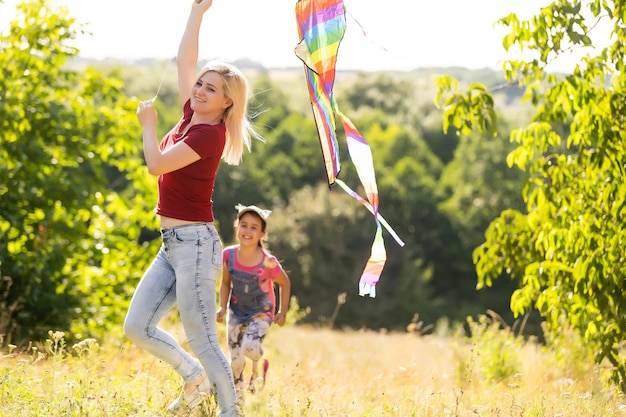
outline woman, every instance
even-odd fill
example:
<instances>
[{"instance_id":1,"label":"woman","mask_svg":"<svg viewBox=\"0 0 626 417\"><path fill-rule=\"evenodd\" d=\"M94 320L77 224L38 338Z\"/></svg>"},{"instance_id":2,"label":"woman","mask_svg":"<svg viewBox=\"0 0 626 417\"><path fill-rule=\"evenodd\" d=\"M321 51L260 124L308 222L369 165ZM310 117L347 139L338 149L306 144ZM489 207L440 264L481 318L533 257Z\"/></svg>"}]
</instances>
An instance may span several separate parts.
<instances>
[{"instance_id":1,"label":"woman","mask_svg":"<svg viewBox=\"0 0 626 417\"><path fill-rule=\"evenodd\" d=\"M176 126L158 143L156 131L156 114L152 101L141 102L136 113L142 127L145 158L150 174L158 176L158 201L155 211L160 218L162 245L153 262L144 274L133 296L124 325L126 335L136 344L172 366L185 381L181 395L168 406L168 410L177 410L184 406L194 407L207 395L216 394L220 416L234 416L240 414L230 365L219 345L216 331L215 288L222 264L222 244L213 222L212 196L216 173L221 159L235 166L241 161L244 143L249 149L251 136L261 138L252 128L246 117L249 84L240 71L228 64L208 64L196 75L199 31L204 13L212 6L212 0L196 0L192 4L186 27L181 40L177 57L179 95L184 114ZM189 345L197 359L183 349L175 338L156 325L174 304L178 304L182 323Z\"/></svg>"}]
</instances>

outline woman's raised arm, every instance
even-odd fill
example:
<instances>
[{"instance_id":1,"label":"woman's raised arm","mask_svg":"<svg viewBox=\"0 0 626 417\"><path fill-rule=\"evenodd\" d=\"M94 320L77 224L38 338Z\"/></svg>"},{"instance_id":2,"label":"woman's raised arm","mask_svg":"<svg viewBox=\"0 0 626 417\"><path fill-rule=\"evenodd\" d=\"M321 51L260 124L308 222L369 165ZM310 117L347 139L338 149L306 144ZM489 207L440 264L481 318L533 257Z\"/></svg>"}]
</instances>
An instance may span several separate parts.
<instances>
[{"instance_id":1,"label":"woman's raised arm","mask_svg":"<svg viewBox=\"0 0 626 417\"><path fill-rule=\"evenodd\" d=\"M199 33L204 13L211 7L213 0L193 0L186 27L180 42L177 57L178 79L179 96L181 103L181 107L190 97L192 88L196 80L196 68L198 59L199 41Z\"/></svg>"}]
</instances>

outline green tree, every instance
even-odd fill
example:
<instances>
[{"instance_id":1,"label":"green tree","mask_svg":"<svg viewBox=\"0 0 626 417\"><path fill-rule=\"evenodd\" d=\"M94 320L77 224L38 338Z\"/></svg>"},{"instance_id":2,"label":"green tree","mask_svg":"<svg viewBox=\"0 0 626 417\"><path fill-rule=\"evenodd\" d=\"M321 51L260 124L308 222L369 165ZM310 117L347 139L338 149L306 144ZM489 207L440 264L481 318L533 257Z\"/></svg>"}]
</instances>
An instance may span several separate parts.
<instances>
[{"instance_id":1,"label":"green tree","mask_svg":"<svg viewBox=\"0 0 626 417\"><path fill-rule=\"evenodd\" d=\"M340 96L342 101L345 101L348 106L356 111L367 109L377 109L387 114L392 115L400 119L404 119L411 111L412 106L415 104L415 92L417 88L410 80L397 79L390 75L382 73L369 74L367 73L358 73L355 81L341 92Z\"/></svg>"},{"instance_id":2,"label":"green tree","mask_svg":"<svg viewBox=\"0 0 626 417\"><path fill-rule=\"evenodd\" d=\"M505 209L524 210L524 203L519 191L522 187L527 176L522 170L508 168L505 156L517 146L500 138L506 137L507 126L500 124L500 130L504 130L503 134L496 136L474 133L460 137L460 143L451 162L446 166L439 182L439 192L444 200L439 207L453 221L466 249L473 250L484 241L484 233L489 223Z\"/></svg>"},{"instance_id":3,"label":"green tree","mask_svg":"<svg viewBox=\"0 0 626 417\"><path fill-rule=\"evenodd\" d=\"M34 0L19 4L9 33L0 36L0 133L0 316L0 332L5 343L42 338L50 328L74 331L72 336L102 335L121 322L132 286L147 259L145 247L138 245L142 227L152 226L153 181L142 167L140 136L135 118L136 103L122 96L120 80L89 69L79 73L65 68L65 64L78 53L71 43L83 31L63 8L55 12L47 0Z\"/></svg>"},{"instance_id":4,"label":"green tree","mask_svg":"<svg viewBox=\"0 0 626 417\"><path fill-rule=\"evenodd\" d=\"M573 327L596 355L597 363L609 362L612 380L626 393L626 284L626 248L624 244L626 207L625 159L626 133L626 4L623 0L579 2L558 0L543 8L531 20L521 21L513 13L499 22L511 29L502 42L507 49L516 45L527 52L528 59L506 61L504 67L508 80L524 88L524 98L535 106L534 120L525 127L513 131L510 138L518 147L507 156L507 163L528 171L530 178L523 190L526 211L506 210L487 229L485 243L474 251L480 287L489 286L505 272L520 283L511 300L511 308L518 315L534 307L546 318L549 333L556 336L565 327ZM466 94L455 91L455 81L443 77L439 83L445 122L468 132L472 124L488 130L494 126L493 99L484 86L473 85ZM569 74L549 73L549 65L564 54L593 46L594 28L604 24L610 29L610 38L596 38L597 48L583 57Z\"/></svg>"}]
</instances>

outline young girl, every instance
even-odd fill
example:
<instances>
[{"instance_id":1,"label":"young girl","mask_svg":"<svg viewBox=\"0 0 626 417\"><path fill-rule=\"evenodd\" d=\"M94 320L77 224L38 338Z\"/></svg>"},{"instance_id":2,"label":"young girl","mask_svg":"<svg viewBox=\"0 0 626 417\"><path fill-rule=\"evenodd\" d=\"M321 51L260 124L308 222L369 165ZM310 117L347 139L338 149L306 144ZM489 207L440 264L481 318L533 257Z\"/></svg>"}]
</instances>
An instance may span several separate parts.
<instances>
[{"instance_id":1,"label":"young girl","mask_svg":"<svg viewBox=\"0 0 626 417\"><path fill-rule=\"evenodd\" d=\"M160 218L162 245L153 262L144 274L135 291L124 324L125 333L134 343L172 366L184 381L183 393L168 406L169 411L196 406L205 395L216 394L220 416L235 416L240 414L231 368L217 338L215 318L216 310L215 289L222 265L222 244L213 222L212 196L216 173L221 159L236 166L241 160L244 143L249 149L251 136L259 137L246 118L248 87L246 79L238 69L226 64L208 64L196 75L199 31L204 13L212 6L212 0L194 0L180 44L177 58L179 95L183 113L179 123L158 143L156 129L156 114L152 101L141 102L136 113L142 128L145 159L150 173L158 176L158 202L155 211ZM160 320L177 303L187 340L197 359L183 349L174 337L157 326Z\"/></svg>"},{"instance_id":2,"label":"young girl","mask_svg":"<svg viewBox=\"0 0 626 417\"><path fill-rule=\"evenodd\" d=\"M288 309L290 296L290 281L279 261L263 247L262 241L266 236L267 219L271 212L253 205L249 206L237 205L237 220L235 224L236 236L239 244L225 248L223 254L223 272L219 298L219 308L217 312L217 321L222 322L228 307L229 313L227 321L228 333L228 343L231 360L231 365L238 397L243 399L244 385L243 374L246 363L246 357L252 359L252 372L248 387L254 393L254 383L258 376L258 365L263 353L262 342L272 322L284 327ZM279 309L275 314L274 282L279 285ZM262 379L264 383L269 363L264 359Z\"/></svg>"}]
</instances>

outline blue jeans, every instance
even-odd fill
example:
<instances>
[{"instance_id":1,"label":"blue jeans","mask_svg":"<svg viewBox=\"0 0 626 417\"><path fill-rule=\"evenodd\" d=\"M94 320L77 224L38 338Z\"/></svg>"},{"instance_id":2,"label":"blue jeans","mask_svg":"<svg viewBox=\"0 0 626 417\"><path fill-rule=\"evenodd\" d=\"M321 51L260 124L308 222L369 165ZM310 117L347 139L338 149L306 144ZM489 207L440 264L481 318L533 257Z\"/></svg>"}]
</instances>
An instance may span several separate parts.
<instances>
[{"instance_id":1,"label":"blue jeans","mask_svg":"<svg viewBox=\"0 0 626 417\"><path fill-rule=\"evenodd\" d=\"M161 230L162 244L158 253L140 281L132 298L124 325L124 331L131 341L173 367L183 378L186 383L198 380L206 372L212 385L215 389L221 416L236 416L238 412L237 399L230 365L218 342L216 327L216 282L221 272L222 260L222 242L212 222L178 226ZM175 338L157 326L160 320L177 303L182 323L190 347L200 362L182 348Z\"/></svg>"}]
</instances>

